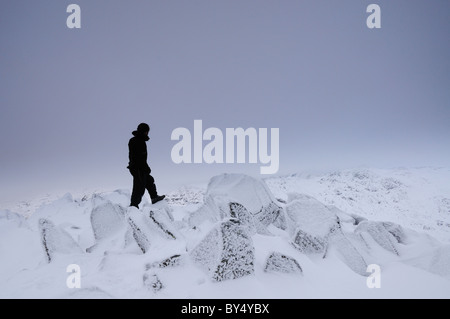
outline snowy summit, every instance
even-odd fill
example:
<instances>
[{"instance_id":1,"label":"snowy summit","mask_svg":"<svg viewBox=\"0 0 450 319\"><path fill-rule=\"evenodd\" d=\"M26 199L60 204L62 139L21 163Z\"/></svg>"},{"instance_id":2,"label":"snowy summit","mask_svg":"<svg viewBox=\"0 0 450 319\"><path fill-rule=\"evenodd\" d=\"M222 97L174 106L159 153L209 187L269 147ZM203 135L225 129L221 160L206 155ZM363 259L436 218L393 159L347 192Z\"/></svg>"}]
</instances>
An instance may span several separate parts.
<instances>
[{"instance_id":1,"label":"snowy summit","mask_svg":"<svg viewBox=\"0 0 450 319\"><path fill-rule=\"evenodd\" d=\"M70 193L56 200L44 203L24 215L9 209L0 210L0 298L450 298L450 169L421 168L389 170L364 169L340 171L321 175L301 174L263 179L237 174L226 174L213 177L204 188L186 186L169 194L164 201L153 204L144 198L141 208L129 207L130 190L89 194L75 199Z\"/></svg>"}]
</instances>

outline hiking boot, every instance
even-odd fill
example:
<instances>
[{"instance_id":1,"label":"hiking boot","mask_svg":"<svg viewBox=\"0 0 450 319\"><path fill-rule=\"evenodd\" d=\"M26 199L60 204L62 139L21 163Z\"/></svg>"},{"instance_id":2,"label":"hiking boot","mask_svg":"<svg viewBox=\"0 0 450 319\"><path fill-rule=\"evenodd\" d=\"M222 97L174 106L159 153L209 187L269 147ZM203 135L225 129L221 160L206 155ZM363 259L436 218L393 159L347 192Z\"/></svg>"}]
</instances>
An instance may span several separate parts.
<instances>
[{"instance_id":1,"label":"hiking boot","mask_svg":"<svg viewBox=\"0 0 450 319\"><path fill-rule=\"evenodd\" d=\"M166 197L165 195L161 195L159 196L158 196L154 198L151 199L152 204L154 204L162 200Z\"/></svg>"}]
</instances>

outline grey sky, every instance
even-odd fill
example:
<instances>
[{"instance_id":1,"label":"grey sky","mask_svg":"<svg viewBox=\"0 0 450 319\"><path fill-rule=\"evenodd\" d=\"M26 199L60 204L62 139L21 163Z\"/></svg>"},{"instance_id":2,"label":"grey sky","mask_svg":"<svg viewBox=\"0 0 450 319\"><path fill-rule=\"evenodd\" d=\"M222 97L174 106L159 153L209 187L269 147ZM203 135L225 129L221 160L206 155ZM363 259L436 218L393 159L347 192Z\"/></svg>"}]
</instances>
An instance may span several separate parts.
<instances>
[{"instance_id":1,"label":"grey sky","mask_svg":"<svg viewBox=\"0 0 450 319\"><path fill-rule=\"evenodd\" d=\"M47 1L4 0L0 12L0 201L24 198L47 191L98 187L111 189L131 187L131 177L127 170L127 142L139 122L150 123L149 162L161 192L168 192L176 185L203 180L224 172L246 172L258 175L260 164L179 164L171 163L170 152L175 142L170 140L171 131L179 126L193 129L194 119L202 119L204 127L280 128L280 175L308 170L344 168L365 166L380 167L434 165L450 166L450 18L449 0L343 1L292 0L144 1L95 0ZM371 30L366 27L366 8L372 2L381 6L382 29ZM74 30L66 28L66 7L72 3L80 4L82 29Z\"/></svg>"}]
</instances>

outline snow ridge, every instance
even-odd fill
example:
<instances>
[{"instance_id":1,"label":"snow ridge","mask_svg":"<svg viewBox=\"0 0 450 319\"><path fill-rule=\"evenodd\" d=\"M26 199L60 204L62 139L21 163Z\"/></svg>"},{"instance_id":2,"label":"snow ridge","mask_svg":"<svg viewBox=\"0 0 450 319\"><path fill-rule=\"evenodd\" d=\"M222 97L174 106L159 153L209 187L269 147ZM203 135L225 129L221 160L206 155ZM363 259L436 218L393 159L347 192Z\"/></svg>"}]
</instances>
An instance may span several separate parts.
<instances>
[{"instance_id":1,"label":"snow ridge","mask_svg":"<svg viewBox=\"0 0 450 319\"><path fill-rule=\"evenodd\" d=\"M450 298L450 237L446 227L450 225L449 188L445 181L450 175L447 169L389 170L350 170L315 176L293 175L262 180L239 174L225 174L213 177L206 189L185 187L174 192L165 201L153 205L145 198L140 210L128 207L129 192L124 190L87 195L75 200L70 194L39 206L28 217L6 210L0 210L0 258L0 298L177 298L200 297L209 298L386 298L393 297ZM369 264L377 264L382 268L383 289L369 289L366 283ZM78 264L81 270L81 288L72 289L67 286L67 265Z\"/></svg>"}]
</instances>

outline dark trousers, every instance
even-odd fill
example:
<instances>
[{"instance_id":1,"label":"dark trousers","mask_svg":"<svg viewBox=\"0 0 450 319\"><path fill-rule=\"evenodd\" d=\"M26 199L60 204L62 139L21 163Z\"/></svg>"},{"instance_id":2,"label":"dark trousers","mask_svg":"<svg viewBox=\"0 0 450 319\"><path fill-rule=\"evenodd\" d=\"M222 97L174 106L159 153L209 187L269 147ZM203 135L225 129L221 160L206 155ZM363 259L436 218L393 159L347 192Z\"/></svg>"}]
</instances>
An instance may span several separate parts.
<instances>
[{"instance_id":1,"label":"dark trousers","mask_svg":"<svg viewBox=\"0 0 450 319\"><path fill-rule=\"evenodd\" d=\"M133 187L130 206L138 207L146 190L147 190L151 198L157 197L157 192L154 178L149 174L140 170L129 169L133 177Z\"/></svg>"}]
</instances>

